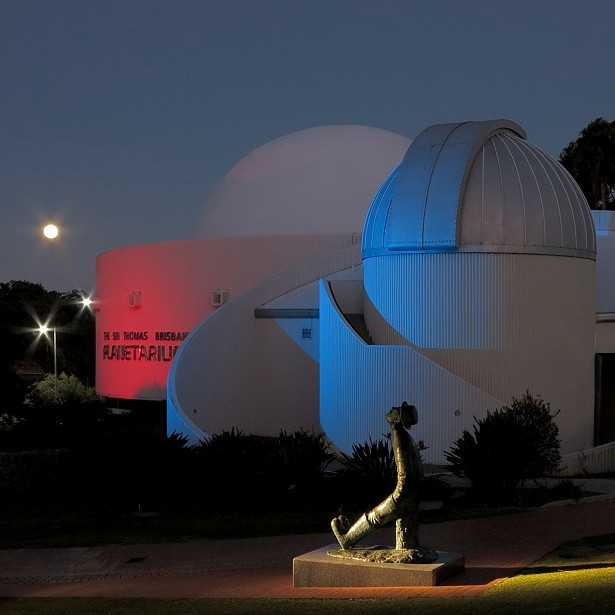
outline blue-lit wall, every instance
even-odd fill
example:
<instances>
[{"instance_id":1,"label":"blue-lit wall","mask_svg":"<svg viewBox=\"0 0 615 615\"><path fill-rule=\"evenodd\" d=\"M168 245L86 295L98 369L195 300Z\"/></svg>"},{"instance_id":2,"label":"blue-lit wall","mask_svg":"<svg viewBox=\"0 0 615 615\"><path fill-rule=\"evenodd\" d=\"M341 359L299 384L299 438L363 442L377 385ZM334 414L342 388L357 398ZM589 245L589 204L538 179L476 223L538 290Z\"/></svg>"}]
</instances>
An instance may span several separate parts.
<instances>
[{"instance_id":1,"label":"blue-lit wall","mask_svg":"<svg viewBox=\"0 0 615 615\"><path fill-rule=\"evenodd\" d=\"M389 429L383 415L393 406L399 406L404 400L419 407L419 423L413 430L414 439L422 439L428 448L423 455L426 461L443 462L442 453L464 428L471 426L473 414L500 405L499 401L486 394L407 345L371 345L364 342L349 325L337 306L328 282L321 282L320 307L321 342L320 347L320 405L321 423L328 437L343 450L350 451L353 445L381 437Z\"/></svg>"},{"instance_id":2,"label":"blue-lit wall","mask_svg":"<svg viewBox=\"0 0 615 615\"><path fill-rule=\"evenodd\" d=\"M364 283L370 309L365 309L366 323L375 345L367 345L350 330L323 289L321 292L321 422L336 443L345 448L353 438L377 437L382 432L381 417L386 408L405 400L418 406L422 418L415 431L431 448L426 458L442 462L442 453L466 429L471 429L473 419L505 405L528 390L535 395L542 395L559 414L558 420L564 453L589 447L593 444L594 353L595 301L594 260L546 255L445 252L441 253L410 253L363 259ZM350 437L344 435L343 428L349 429Z\"/></svg>"},{"instance_id":3,"label":"blue-lit wall","mask_svg":"<svg viewBox=\"0 0 615 615\"><path fill-rule=\"evenodd\" d=\"M504 347L507 330L506 322L511 291L505 271L508 263L507 255L452 252L435 253L408 253L369 258L364 261L364 282L366 292L385 320L411 343L423 348L494 349Z\"/></svg>"}]
</instances>

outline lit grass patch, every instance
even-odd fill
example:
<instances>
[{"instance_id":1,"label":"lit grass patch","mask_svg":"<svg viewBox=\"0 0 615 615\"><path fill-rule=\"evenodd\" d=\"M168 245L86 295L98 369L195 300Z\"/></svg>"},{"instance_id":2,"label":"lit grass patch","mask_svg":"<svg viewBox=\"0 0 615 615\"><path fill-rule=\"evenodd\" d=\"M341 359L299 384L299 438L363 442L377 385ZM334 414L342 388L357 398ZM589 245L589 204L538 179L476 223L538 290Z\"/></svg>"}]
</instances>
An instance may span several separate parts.
<instances>
[{"instance_id":1,"label":"lit grass patch","mask_svg":"<svg viewBox=\"0 0 615 615\"><path fill-rule=\"evenodd\" d=\"M596 615L615 612L615 587L612 579L615 572L614 567L603 567L531 574L522 574L504 581L477 598L476 602L481 606L491 608L500 615L527 612L534 614L545 613ZM478 612L489 612L487 609Z\"/></svg>"},{"instance_id":2,"label":"lit grass patch","mask_svg":"<svg viewBox=\"0 0 615 615\"><path fill-rule=\"evenodd\" d=\"M563 572L593 568L603 568L615 566L615 534L589 537L574 541L566 542L527 567L521 574L536 574L552 572Z\"/></svg>"}]
</instances>

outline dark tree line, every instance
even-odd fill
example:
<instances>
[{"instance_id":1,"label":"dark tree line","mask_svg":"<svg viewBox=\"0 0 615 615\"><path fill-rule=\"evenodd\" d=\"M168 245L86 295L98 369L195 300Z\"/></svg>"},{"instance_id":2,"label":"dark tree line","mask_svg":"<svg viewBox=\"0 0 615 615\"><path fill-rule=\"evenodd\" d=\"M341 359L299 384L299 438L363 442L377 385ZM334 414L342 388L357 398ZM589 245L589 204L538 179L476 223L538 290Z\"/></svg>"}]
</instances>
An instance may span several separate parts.
<instances>
[{"instance_id":1,"label":"dark tree line","mask_svg":"<svg viewBox=\"0 0 615 615\"><path fill-rule=\"evenodd\" d=\"M79 291L61 292L45 289L41 284L24 281L11 281L0 284L0 413L22 402L31 383L27 374L52 373L54 369L52 338L50 334L42 335L35 330L42 324L56 328L56 353L58 374L64 372L69 375L74 375L90 386L94 386L95 352L95 320L92 311L81 303L85 293Z\"/></svg>"},{"instance_id":2,"label":"dark tree line","mask_svg":"<svg viewBox=\"0 0 615 615\"><path fill-rule=\"evenodd\" d=\"M597 118L586 126L580 133L578 138L567 145L560 154L560 161L578 183L592 209L615 209L615 122L610 122L602 118Z\"/></svg>"}]
</instances>

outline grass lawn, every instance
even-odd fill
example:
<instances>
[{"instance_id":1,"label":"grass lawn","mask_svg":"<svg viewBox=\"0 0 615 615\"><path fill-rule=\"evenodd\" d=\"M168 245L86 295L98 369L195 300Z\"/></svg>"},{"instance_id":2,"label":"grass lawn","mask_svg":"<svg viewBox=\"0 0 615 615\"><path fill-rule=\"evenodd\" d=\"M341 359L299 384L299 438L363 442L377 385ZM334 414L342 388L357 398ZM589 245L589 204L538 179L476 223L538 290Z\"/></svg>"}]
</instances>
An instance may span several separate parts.
<instances>
[{"instance_id":1,"label":"grass lawn","mask_svg":"<svg viewBox=\"0 0 615 615\"><path fill-rule=\"evenodd\" d=\"M459 615L510 615L515 614L602 615L615 612L615 534L565 544L528 567L519 575L505 580L477 597L463 598L344 599L288 599L266 600L242 599L123 599L101 598L0 598L0 615L143 615L200 615L204 614L221 615L255 614L262 615L331 615L335 614L380 615Z\"/></svg>"},{"instance_id":2,"label":"grass lawn","mask_svg":"<svg viewBox=\"0 0 615 615\"><path fill-rule=\"evenodd\" d=\"M0 549L17 548L50 548L98 546L108 544L131 544L181 541L199 539L240 538L325 532L329 530L331 518L336 515L337 511L327 511L256 514L208 514L201 511L191 511L156 513L116 512L105 510L36 508L32 507L0 512ZM422 516L421 524L457 519L504 514L520 510L516 508L490 508L483 507L431 511ZM358 513L348 513L351 518L359 517Z\"/></svg>"},{"instance_id":3,"label":"grass lawn","mask_svg":"<svg viewBox=\"0 0 615 615\"><path fill-rule=\"evenodd\" d=\"M112 544L133 544L163 542L176 542L197 539L247 538L245 537L318 532L326 531L329 526L330 513L302 513L266 515L209 515L199 511L175 513L134 513L86 510L88 509L40 510L31 509L14 511L0 515L0 549L15 548L52 548L97 546Z\"/></svg>"}]
</instances>

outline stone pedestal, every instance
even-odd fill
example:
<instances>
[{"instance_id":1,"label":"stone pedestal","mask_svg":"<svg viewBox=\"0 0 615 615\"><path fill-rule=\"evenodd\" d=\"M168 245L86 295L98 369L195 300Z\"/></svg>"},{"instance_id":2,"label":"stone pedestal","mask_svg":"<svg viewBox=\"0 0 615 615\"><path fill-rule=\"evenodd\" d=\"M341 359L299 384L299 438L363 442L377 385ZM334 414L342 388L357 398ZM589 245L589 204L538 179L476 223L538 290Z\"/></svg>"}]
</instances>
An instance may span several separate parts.
<instances>
[{"instance_id":1,"label":"stone pedestal","mask_svg":"<svg viewBox=\"0 0 615 615\"><path fill-rule=\"evenodd\" d=\"M333 557L327 554L327 551L338 548L338 545L330 545L294 558L293 563L293 586L298 587L371 587L434 586L439 584L444 580L464 570L465 560L462 554L446 552L438 552L438 560L432 563L408 564L378 563Z\"/></svg>"}]
</instances>

